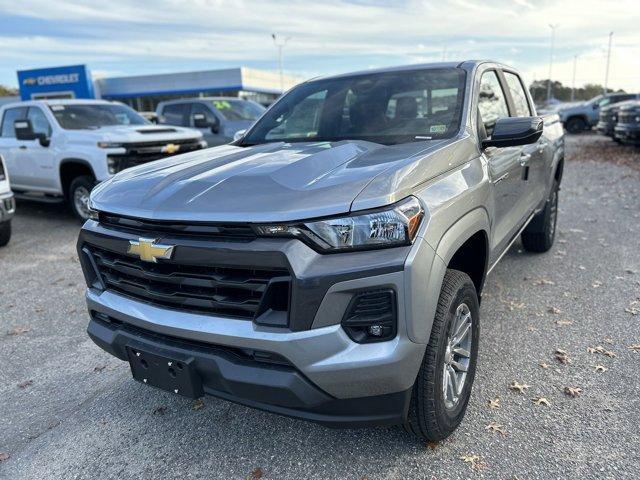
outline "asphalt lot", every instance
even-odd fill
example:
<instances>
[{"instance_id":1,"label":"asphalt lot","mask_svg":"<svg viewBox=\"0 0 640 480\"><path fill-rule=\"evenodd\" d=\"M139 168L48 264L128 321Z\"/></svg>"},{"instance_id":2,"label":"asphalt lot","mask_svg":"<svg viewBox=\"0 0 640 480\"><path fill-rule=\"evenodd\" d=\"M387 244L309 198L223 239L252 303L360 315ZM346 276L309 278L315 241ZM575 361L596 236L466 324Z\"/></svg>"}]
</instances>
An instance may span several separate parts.
<instances>
[{"instance_id":1,"label":"asphalt lot","mask_svg":"<svg viewBox=\"0 0 640 480\"><path fill-rule=\"evenodd\" d=\"M10 456L0 463L0 479L169 478L354 478L451 478L537 479L542 478L636 478L640 459L638 420L640 412L640 352L628 348L640 342L640 171L627 165L640 163L640 149L623 148L592 134L569 138L567 163L560 199L559 235L552 251L543 255L526 254L517 243L488 278L483 301L479 366L470 407L461 428L444 443L428 446L418 444L398 428L334 430L250 409L213 398L206 398L203 405L138 384L131 379L128 365L102 352L85 334L87 317L83 295L84 283L74 249L79 226L62 207L19 202L12 243L0 251L0 452ZM522 395L507 388L514 381L531 386ZM583 389L575 399L563 393L565 386ZM569 364L554 358L557 348L567 352ZM501 426L504 434L486 427L493 422ZM491 408L487 402L499 397L499 408ZM533 403L538 396L547 399L550 405ZM596 364L607 370L596 372Z\"/></svg>"}]
</instances>

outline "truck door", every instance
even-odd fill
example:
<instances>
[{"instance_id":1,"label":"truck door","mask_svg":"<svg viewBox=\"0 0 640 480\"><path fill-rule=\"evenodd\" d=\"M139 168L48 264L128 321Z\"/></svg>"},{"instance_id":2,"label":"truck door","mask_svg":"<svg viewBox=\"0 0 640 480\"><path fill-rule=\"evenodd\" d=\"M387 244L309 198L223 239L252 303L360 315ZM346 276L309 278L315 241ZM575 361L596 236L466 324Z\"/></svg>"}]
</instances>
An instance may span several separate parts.
<instances>
[{"instance_id":1,"label":"truck door","mask_svg":"<svg viewBox=\"0 0 640 480\"><path fill-rule=\"evenodd\" d=\"M222 135L222 126L220 120L213 111L213 108L206 104L199 102L192 103L189 118L189 127L197 129L202 133L204 139L207 143L209 147L226 144L230 140Z\"/></svg>"},{"instance_id":2,"label":"truck door","mask_svg":"<svg viewBox=\"0 0 640 480\"><path fill-rule=\"evenodd\" d=\"M26 147L23 148L22 142L18 141L15 135L14 122L17 120L22 120L26 119L27 111L27 107L17 107L15 108L9 108L4 111L0 135L0 153L3 157L9 174L12 188L15 188L24 185L27 173L25 166L20 160L23 151Z\"/></svg>"},{"instance_id":3,"label":"truck door","mask_svg":"<svg viewBox=\"0 0 640 480\"><path fill-rule=\"evenodd\" d=\"M44 190L58 190L59 175L54 170L54 150L55 146L51 143L45 147L37 140L22 142L26 148L22 149L22 153L20 157L20 161L25 174L25 185ZM31 122L34 133L43 133L50 142L52 135L52 128L45 114L40 107L30 106L28 109L27 117Z\"/></svg>"},{"instance_id":4,"label":"truck door","mask_svg":"<svg viewBox=\"0 0 640 480\"><path fill-rule=\"evenodd\" d=\"M521 196L523 183L522 146L504 148L490 147L484 149L483 154L487 162L489 178L491 183L492 197L493 220L491 237L492 251L496 257L501 254L520 228L523 221L523 209ZM509 108L505 94L496 71L490 70L482 73L478 102L478 127L482 135L490 136L498 119L509 116ZM490 258L491 263L497 258Z\"/></svg>"}]
</instances>

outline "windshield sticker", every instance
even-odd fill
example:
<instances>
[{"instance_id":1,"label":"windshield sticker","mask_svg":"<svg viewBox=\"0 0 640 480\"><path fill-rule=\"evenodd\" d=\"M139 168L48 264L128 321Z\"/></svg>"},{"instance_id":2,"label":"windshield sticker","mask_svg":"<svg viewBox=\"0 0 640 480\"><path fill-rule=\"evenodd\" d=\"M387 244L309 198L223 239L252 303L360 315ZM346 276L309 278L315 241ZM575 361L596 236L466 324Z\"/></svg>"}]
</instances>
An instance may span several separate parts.
<instances>
[{"instance_id":1,"label":"windshield sticker","mask_svg":"<svg viewBox=\"0 0 640 480\"><path fill-rule=\"evenodd\" d=\"M434 125L430 127L430 129L429 133L445 133L446 131L446 125L441 124L439 125Z\"/></svg>"},{"instance_id":2,"label":"windshield sticker","mask_svg":"<svg viewBox=\"0 0 640 480\"><path fill-rule=\"evenodd\" d=\"M231 107L230 103L227 101L213 101L214 107L219 110L228 109L232 108Z\"/></svg>"},{"instance_id":3,"label":"windshield sticker","mask_svg":"<svg viewBox=\"0 0 640 480\"><path fill-rule=\"evenodd\" d=\"M51 105L50 107L52 111L62 111L66 108L62 105Z\"/></svg>"}]
</instances>

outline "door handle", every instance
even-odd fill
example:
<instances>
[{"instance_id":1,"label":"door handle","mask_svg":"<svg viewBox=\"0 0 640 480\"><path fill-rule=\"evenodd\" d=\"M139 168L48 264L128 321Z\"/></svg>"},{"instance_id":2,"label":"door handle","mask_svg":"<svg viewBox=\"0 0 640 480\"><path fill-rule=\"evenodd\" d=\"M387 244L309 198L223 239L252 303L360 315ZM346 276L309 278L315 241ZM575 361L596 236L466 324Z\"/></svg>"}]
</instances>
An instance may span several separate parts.
<instances>
[{"instance_id":1,"label":"door handle","mask_svg":"<svg viewBox=\"0 0 640 480\"><path fill-rule=\"evenodd\" d=\"M548 145L548 143L546 142L541 142L538 146L538 152L542 153L544 150Z\"/></svg>"},{"instance_id":2,"label":"door handle","mask_svg":"<svg viewBox=\"0 0 640 480\"><path fill-rule=\"evenodd\" d=\"M520 164L521 166L525 166L529 161L531 158L531 154L521 154L520 157Z\"/></svg>"},{"instance_id":3,"label":"door handle","mask_svg":"<svg viewBox=\"0 0 640 480\"><path fill-rule=\"evenodd\" d=\"M25 145L21 145L20 144L19 149L24 150L28 149L27 148L27 146Z\"/></svg>"}]
</instances>

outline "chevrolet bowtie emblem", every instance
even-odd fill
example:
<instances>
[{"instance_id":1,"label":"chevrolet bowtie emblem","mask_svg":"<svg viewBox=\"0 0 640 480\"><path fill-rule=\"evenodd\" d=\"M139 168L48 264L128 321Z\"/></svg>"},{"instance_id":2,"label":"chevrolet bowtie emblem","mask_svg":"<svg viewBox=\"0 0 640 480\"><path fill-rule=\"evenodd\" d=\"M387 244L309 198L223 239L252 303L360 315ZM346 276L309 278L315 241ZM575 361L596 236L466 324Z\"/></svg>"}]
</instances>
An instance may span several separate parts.
<instances>
[{"instance_id":1,"label":"chevrolet bowtie emblem","mask_svg":"<svg viewBox=\"0 0 640 480\"><path fill-rule=\"evenodd\" d=\"M174 246L157 244L155 239L145 238L139 238L138 242L134 240L129 241L129 247L127 253L133 255L137 255L142 261L157 263L158 258L170 260L173 252Z\"/></svg>"},{"instance_id":2,"label":"chevrolet bowtie emblem","mask_svg":"<svg viewBox=\"0 0 640 480\"><path fill-rule=\"evenodd\" d=\"M169 143L162 148L162 152L165 153L172 154L180 150L180 145L172 144L174 143Z\"/></svg>"}]
</instances>

